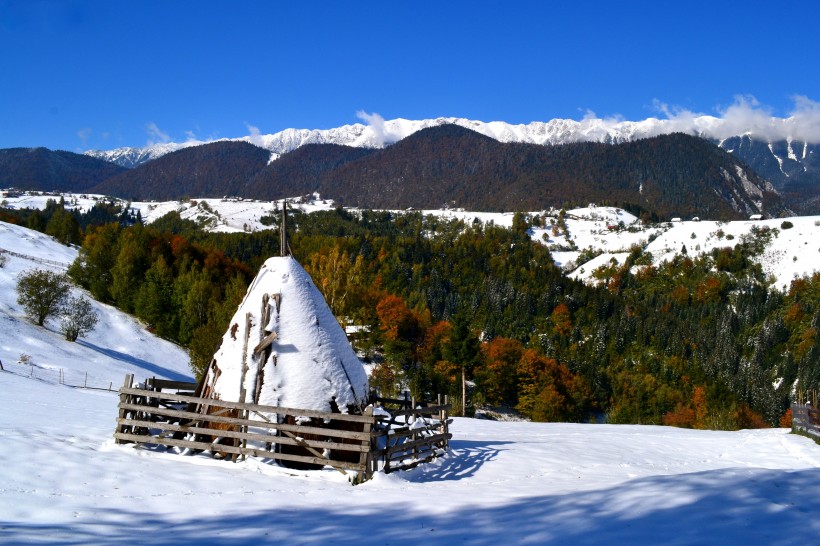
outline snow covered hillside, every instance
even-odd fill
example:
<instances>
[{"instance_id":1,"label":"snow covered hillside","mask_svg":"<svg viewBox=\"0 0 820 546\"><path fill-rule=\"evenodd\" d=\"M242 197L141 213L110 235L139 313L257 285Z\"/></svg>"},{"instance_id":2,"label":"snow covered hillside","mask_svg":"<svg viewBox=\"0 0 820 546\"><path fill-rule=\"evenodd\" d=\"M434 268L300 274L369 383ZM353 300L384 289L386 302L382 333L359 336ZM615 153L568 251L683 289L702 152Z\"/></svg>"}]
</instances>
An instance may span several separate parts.
<instances>
[{"instance_id":1,"label":"snow covered hillside","mask_svg":"<svg viewBox=\"0 0 820 546\"><path fill-rule=\"evenodd\" d=\"M773 219L724 222L695 219L644 226L633 216L621 210L608 207L591 207L567 211L567 233L560 231L556 237L549 228L533 230L533 238L547 244L553 251L554 258L575 278L591 281L594 270L615 260L619 264L624 263L632 246L637 245L652 256L654 265L673 258L684 251L691 257L722 247L734 247L745 236L753 236L752 229L769 228L775 233L759 260L765 273L774 280L777 288L785 291L794 278L820 271L820 217L812 216ZM589 261L579 260L585 248L602 253Z\"/></svg>"},{"instance_id":2,"label":"snow covered hillside","mask_svg":"<svg viewBox=\"0 0 820 546\"><path fill-rule=\"evenodd\" d=\"M160 202L130 202L131 209L136 213L137 209L146 223L150 223L171 212L178 212L181 218L201 223L208 231L225 232L257 231L271 228L259 222L261 218L281 209L281 201L271 202L237 198L214 199L210 198ZM3 198L4 207L16 209L30 208L44 210L49 199L58 201L61 195L65 198L65 208L86 212L100 201L112 201L125 206L130 203L120 199L92 194L80 194L66 193L57 195L33 191L23 192L14 197ZM308 213L320 210L331 210L334 206L333 201L323 199L317 194L299 197L287 199L288 206Z\"/></svg>"},{"instance_id":3,"label":"snow covered hillside","mask_svg":"<svg viewBox=\"0 0 820 546\"><path fill-rule=\"evenodd\" d=\"M77 256L77 250L59 244L49 236L0 221L0 254L6 259L0 270L0 357L6 370L47 381L114 389L120 386L126 373L132 373L141 378L154 376L187 381L191 376L187 353L178 346L155 337L136 320L112 307L91 300L100 320L91 333L74 343L66 341L60 330L59 320L48 319L44 329L31 323L17 301L16 284L19 273L34 269L46 269L63 272ZM75 288L75 294L81 291Z\"/></svg>"}]
</instances>

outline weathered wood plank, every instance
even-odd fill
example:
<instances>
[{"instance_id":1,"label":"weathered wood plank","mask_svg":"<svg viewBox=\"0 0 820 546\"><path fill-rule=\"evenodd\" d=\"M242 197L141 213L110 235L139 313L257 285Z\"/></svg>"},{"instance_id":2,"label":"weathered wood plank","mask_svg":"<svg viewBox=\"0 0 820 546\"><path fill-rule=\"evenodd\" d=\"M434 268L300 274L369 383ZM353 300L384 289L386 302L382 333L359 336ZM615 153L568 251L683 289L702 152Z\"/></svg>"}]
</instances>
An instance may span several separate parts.
<instances>
[{"instance_id":1,"label":"weathered wood plank","mask_svg":"<svg viewBox=\"0 0 820 546\"><path fill-rule=\"evenodd\" d=\"M245 448L229 445L224 445L215 443L184 440L128 434L117 432L114 437L120 440L129 441L137 444L160 445L231 454L240 454L263 457L278 460L283 460L329 466L334 465L350 470L357 471L361 470L359 463L352 463L344 461L333 461L323 458L277 453L263 449L253 448Z\"/></svg>"},{"instance_id":2,"label":"weathered wood plank","mask_svg":"<svg viewBox=\"0 0 820 546\"><path fill-rule=\"evenodd\" d=\"M356 440L370 439L364 432L342 430L301 425L266 423L264 421L252 420L234 417L226 417L215 414L204 415L199 413L161 407L155 408L151 407L149 414L175 418L181 421L191 421L183 425L192 430L199 428L203 422L210 422L238 426L246 426L261 429L271 429L294 432L301 434L314 434ZM146 409L144 405L132 404L119 404L122 408L142 411Z\"/></svg>"},{"instance_id":3,"label":"weathered wood plank","mask_svg":"<svg viewBox=\"0 0 820 546\"><path fill-rule=\"evenodd\" d=\"M133 384L134 374L125 374L123 388L131 388ZM120 404L131 402L130 401L131 396L126 393L120 391L119 396ZM118 417L122 418L126 416L126 411L122 408L118 408ZM115 432L125 432L125 427L118 426ZM117 439L114 443L120 443Z\"/></svg>"},{"instance_id":4,"label":"weathered wood plank","mask_svg":"<svg viewBox=\"0 0 820 546\"><path fill-rule=\"evenodd\" d=\"M442 427L442 423L438 422L426 424L423 428L413 428L410 426L402 426L389 429L388 435L390 438L399 437L398 438L410 436L414 434L429 432L433 432L438 433Z\"/></svg>"},{"instance_id":5,"label":"weathered wood plank","mask_svg":"<svg viewBox=\"0 0 820 546\"><path fill-rule=\"evenodd\" d=\"M359 415L325 412L314 410L301 409L234 402L203 398L180 394L164 393L142 389L126 388L120 388L121 393L130 394L172 401L187 402L217 407L236 409L243 409L256 412L308 417L365 423L372 422L372 417Z\"/></svg>"},{"instance_id":6,"label":"weathered wood plank","mask_svg":"<svg viewBox=\"0 0 820 546\"><path fill-rule=\"evenodd\" d=\"M271 332L262 339L253 350L253 354L257 355L273 343L278 337L277 332Z\"/></svg>"},{"instance_id":7,"label":"weathered wood plank","mask_svg":"<svg viewBox=\"0 0 820 546\"><path fill-rule=\"evenodd\" d=\"M206 435L266 443L274 443L322 449L331 449L358 452L365 450L361 444L350 444L320 440L304 439L295 435L291 438L278 435L207 428L196 426L179 425L163 422L146 421L145 420L127 419L117 419L118 423L164 431ZM147 436L158 436L152 434Z\"/></svg>"},{"instance_id":8,"label":"weathered wood plank","mask_svg":"<svg viewBox=\"0 0 820 546\"><path fill-rule=\"evenodd\" d=\"M365 423L363 426L363 432L367 434L368 438L362 441L360 446L362 450L359 463L364 469L358 473L358 480L362 482L368 479L372 476L370 459L371 455L372 440L370 437L372 423ZM364 411L364 416L372 417L373 413L372 407L367 407Z\"/></svg>"},{"instance_id":9,"label":"weathered wood plank","mask_svg":"<svg viewBox=\"0 0 820 546\"><path fill-rule=\"evenodd\" d=\"M418 415L430 415L437 414L444 410L450 411L451 407L450 405L443 405L441 406L430 406L422 408L418 408L390 411L391 415L393 418L405 416Z\"/></svg>"},{"instance_id":10,"label":"weathered wood plank","mask_svg":"<svg viewBox=\"0 0 820 546\"><path fill-rule=\"evenodd\" d=\"M414 441L406 442L386 447L385 452L389 455L395 453L411 450L416 447L427 446L431 447L436 446L436 448L438 443L451 438L451 434L437 434L439 435L425 437Z\"/></svg>"},{"instance_id":11,"label":"weathered wood plank","mask_svg":"<svg viewBox=\"0 0 820 546\"><path fill-rule=\"evenodd\" d=\"M394 466L392 465L385 467L385 473L388 473L399 470L407 470L412 469L423 463L429 462L438 457L434 454L431 454L423 458L418 459L404 463L400 463Z\"/></svg>"},{"instance_id":12,"label":"weathered wood plank","mask_svg":"<svg viewBox=\"0 0 820 546\"><path fill-rule=\"evenodd\" d=\"M147 381L147 385L151 388L158 390L167 389L173 389L194 391L198 383L194 382L189 382L168 380L152 378Z\"/></svg>"}]
</instances>

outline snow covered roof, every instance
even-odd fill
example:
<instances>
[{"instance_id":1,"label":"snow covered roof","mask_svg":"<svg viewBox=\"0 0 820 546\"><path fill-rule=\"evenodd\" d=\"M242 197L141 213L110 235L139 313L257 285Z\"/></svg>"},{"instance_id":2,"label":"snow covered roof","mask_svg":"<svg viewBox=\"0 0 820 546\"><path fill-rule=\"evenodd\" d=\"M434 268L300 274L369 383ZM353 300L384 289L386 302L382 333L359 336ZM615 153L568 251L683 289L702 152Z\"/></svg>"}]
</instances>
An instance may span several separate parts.
<instances>
[{"instance_id":1,"label":"snow covered roof","mask_svg":"<svg viewBox=\"0 0 820 546\"><path fill-rule=\"evenodd\" d=\"M269 258L258 273L233 318L205 378L203 396L229 401L240 401L291 408L331 411L333 401L345 414L349 407L363 407L369 391L366 372L351 347L344 332L308 274L294 258L288 256Z\"/></svg>"}]
</instances>

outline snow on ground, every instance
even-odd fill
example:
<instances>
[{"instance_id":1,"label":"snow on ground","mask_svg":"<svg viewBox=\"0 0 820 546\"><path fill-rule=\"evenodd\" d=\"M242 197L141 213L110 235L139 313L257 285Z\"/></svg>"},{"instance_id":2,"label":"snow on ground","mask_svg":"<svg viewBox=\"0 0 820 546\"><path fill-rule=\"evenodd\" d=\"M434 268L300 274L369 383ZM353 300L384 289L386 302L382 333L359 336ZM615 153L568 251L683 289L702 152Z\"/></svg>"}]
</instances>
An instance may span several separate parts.
<instances>
[{"instance_id":1,"label":"snow on ground","mask_svg":"<svg viewBox=\"0 0 820 546\"><path fill-rule=\"evenodd\" d=\"M656 239L644 249L648 252L652 252L655 264L673 258L685 245L690 256L711 251L713 248L732 247L740 242L742 236L750 233L752 227L762 228L767 227L778 232L759 260L765 273L776 279L776 286L782 290L787 289L793 278L820 271L820 216L765 220L726 222L704 221L675 222ZM790 222L794 227L783 229L783 222Z\"/></svg>"},{"instance_id":2,"label":"snow on ground","mask_svg":"<svg viewBox=\"0 0 820 546\"><path fill-rule=\"evenodd\" d=\"M786 291L794 278L820 271L820 217L813 216L773 219L724 222L701 220L667 222L651 226L643 226L632 216L619 209L597 207L566 211L569 239L562 234L553 236L550 228L533 230L533 239L543 242L550 248L557 263L569 271L570 276L582 280L590 280L594 270L614 259L620 264L624 263L631 247L636 244L652 255L655 264L672 259L686 247L687 254L693 257L723 247L733 247L741 242L741 238L750 234L753 228L769 228L777 232L759 260L766 274L775 280L775 287ZM603 253L584 263L577 263L580 251L590 247ZM783 229L784 222L792 223L792 227ZM566 250L572 245L576 250ZM606 210L606 217L600 213Z\"/></svg>"},{"instance_id":3,"label":"snow on ground","mask_svg":"<svg viewBox=\"0 0 820 546\"><path fill-rule=\"evenodd\" d=\"M204 223L207 229L218 232L258 231L272 228L261 223L259 219L281 208L281 201L262 201L232 197L194 199L159 202L129 202L115 198L92 194L50 194L46 192L20 192L18 196L2 198L5 207L16 209L31 208L44 210L49 199L58 201L62 195L65 200L66 209L87 211L100 201L113 201L125 206L129 205L134 212L138 210L146 223L150 223L173 211L179 212L182 218ZM334 206L333 200L324 200L317 193L312 195L287 199L289 207L309 213L321 210L331 210Z\"/></svg>"},{"instance_id":4,"label":"snow on ground","mask_svg":"<svg viewBox=\"0 0 820 546\"><path fill-rule=\"evenodd\" d=\"M36 259L67 265L76 253L41 234L0 222L0 247L27 257L9 256L0 271L0 354L6 371L0 372L0 542L7 544L431 544L736 544L813 544L820 529L815 506L820 493L820 446L782 429L731 432L697 431L664 427L536 423L454 419L452 452L434 462L406 472L381 475L355 488L336 470L306 472L286 469L259 458L233 464L203 455L185 456L113 444L118 397L114 391L68 387L44 371L90 372L120 384L125 373L135 373L138 381L151 376L174 378L187 377L187 359L180 349L149 334L135 321L106 306L95 304L103 323L82 343L66 343L53 324L44 330L23 318L12 287L17 273L31 267L46 267ZM33 365L16 362L22 353L30 354Z\"/></svg>"},{"instance_id":5,"label":"snow on ground","mask_svg":"<svg viewBox=\"0 0 820 546\"><path fill-rule=\"evenodd\" d=\"M117 397L114 393L68 388L0 371L0 535L4 544L431 544L739 544L812 544L820 531L815 505L820 492L820 446L782 429L730 432L699 431L649 426L551 424L455 419L451 453L411 471L377 475L372 481L354 487L337 471L293 471L256 458L237 463L214 460L204 455L184 456L113 444Z\"/></svg>"},{"instance_id":6,"label":"snow on ground","mask_svg":"<svg viewBox=\"0 0 820 546\"><path fill-rule=\"evenodd\" d=\"M260 219L264 216L268 216L281 208L281 201L264 201L236 198L223 198L221 199L193 199L185 201L159 202L132 202L131 207L139 210L146 222L150 223L172 211L178 211L183 219L208 222L208 229L217 232L230 232L257 231L271 229L270 225L261 224ZM317 193L305 198L287 199L289 207L309 213L321 210L330 210L334 207L333 200L323 200Z\"/></svg>"}]
</instances>

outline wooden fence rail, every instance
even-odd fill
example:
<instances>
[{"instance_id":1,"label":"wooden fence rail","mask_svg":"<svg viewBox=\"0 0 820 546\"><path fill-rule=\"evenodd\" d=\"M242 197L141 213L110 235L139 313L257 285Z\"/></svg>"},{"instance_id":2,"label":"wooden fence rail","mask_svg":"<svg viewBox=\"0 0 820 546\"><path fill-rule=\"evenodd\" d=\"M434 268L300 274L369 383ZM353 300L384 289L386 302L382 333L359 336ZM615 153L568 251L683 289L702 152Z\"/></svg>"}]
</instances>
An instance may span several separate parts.
<instances>
[{"instance_id":1,"label":"wooden fence rail","mask_svg":"<svg viewBox=\"0 0 820 546\"><path fill-rule=\"evenodd\" d=\"M133 443L181 450L185 453L208 452L219 458L230 458L234 461L249 456L263 457L290 464L333 467L343 473L355 471L358 481L368 480L379 469L387 472L411 467L434 458L448 449L451 436L449 432L448 404L414 408L409 407L391 412L366 409L363 416L217 400L194 396L196 385L192 383L149 379L144 386L133 387L133 375L127 375L119 394L117 426L114 436L117 443Z\"/></svg>"}]
</instances>

